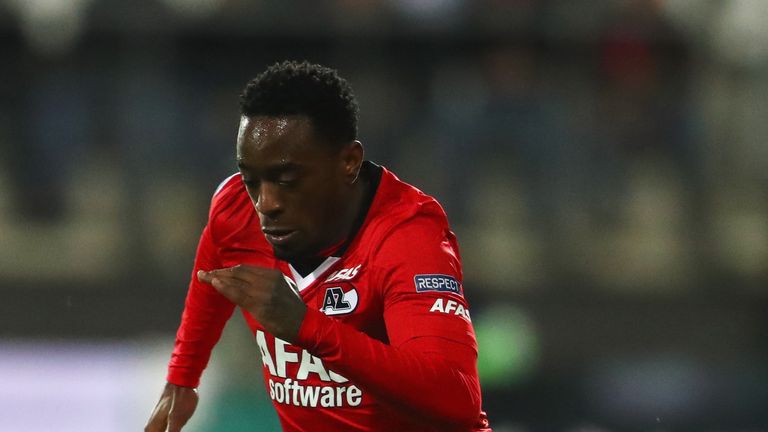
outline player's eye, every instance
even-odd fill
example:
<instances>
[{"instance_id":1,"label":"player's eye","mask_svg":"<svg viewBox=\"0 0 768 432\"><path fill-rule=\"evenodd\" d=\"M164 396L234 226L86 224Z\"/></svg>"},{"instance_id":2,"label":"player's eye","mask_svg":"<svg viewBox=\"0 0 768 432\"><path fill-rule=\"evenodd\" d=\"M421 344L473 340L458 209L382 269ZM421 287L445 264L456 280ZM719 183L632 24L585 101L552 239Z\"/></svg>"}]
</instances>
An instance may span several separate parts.
<instances>
[{"instance_id":1,"label":"player's eye","mask_svg":"<svg viewBox=\"0 0 768 432\"><path fill-rule=\"evenodd\" d=\"M287 187L294 186L298 183L298 176L294 174L283 174L276 179L276 182L278 185Z\"/></svg>"}]
</instances>

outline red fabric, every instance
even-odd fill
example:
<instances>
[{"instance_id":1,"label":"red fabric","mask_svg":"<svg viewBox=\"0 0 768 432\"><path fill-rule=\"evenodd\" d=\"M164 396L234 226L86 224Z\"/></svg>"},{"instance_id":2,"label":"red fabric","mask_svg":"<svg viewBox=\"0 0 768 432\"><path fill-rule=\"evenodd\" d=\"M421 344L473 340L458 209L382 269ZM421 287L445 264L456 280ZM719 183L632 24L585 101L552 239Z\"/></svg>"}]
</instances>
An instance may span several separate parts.
<instances>
[{"instance_id":1,"label":"red fabric","mask_svg":"<svg viewBox=\"0 0 768 432\"><path fill-rule=\"evenodd\" d=\"M272 267L276 264L266 239L241 234L255 231L260 234L258 218L244 189L239 175L233 175L223 182L212 199L208 225L204 228L198 246L182 318L168 370L167 382L186 387L198 387L202 373L208 363L213 346L218 342L224 327L234 310L234 305L211 286L199 282L196 275L197 271L227 267L242 263Z\"/></svg>"},{"instance_id":2,"label":"red fabric","mask_svg":"<svg viewBox=\"0 0 768 432\"><path fill-rule=\"evenodd\" d=\"M174 384L187 387L197 387L202 373L208 362L212 348L218 341L225 324L232 314L235 306L209 285L198 282L196 276L196 270L217 268L218 264L213 253L215 249L212 245L210 230L207 226L203 232L199 244L191 281L180 326L177 333L175 346L172 355L172 360L169 366L168 381Z\"/></svg>"},{"instance_id":3,"label":"red fabric","mask_svg":"<svg viewBox=\"0 0 768 432\"><path fill-rule=\"evenodd\" d=\"M385 169L373 203L363 225L342 257L308 278L295 278L308 309L297 341L292 345L271 336L248 314L244 313L262 354L265 382L285 431L490 431L482 406L476 366L477 348L461 283L462 276L457 244L441 208L434 200L401 181ZM254 212L238 179L230 179L214 199L209 225L201 238L194 271L246 262L279 268L288 276L294 276L288 264L272 258ZM196 282L193 277L169 370L169 382L195 387L212 350L233 307L209 286ZM459 290L417 290L417 275L435 275L442 280L455 280Z\"/></svg>"}]
</instances>

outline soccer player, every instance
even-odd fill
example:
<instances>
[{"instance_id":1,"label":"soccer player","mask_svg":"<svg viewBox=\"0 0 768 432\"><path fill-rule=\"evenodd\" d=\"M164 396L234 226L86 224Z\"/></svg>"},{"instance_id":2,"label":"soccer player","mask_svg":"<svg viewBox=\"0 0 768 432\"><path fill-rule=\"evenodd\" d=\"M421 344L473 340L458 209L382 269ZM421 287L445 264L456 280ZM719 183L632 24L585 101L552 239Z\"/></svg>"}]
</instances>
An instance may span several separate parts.
<instances>
[{"instance_id":1,"label":"soccer player","mask_svg":"<svg viewBox=\"0 0 768 432\"><path fill-rule=\"evenodd\" d=\"M482 407L476 363L477 346L464 293L458 245L440 205L431 197L405 183L385 168L364 160L363 147L356 138L358 107L349 84L332 69L310 63L284 62L272 66L248 83L241 97L241 117L236 148L239 172L225 180L213 194L208 223L201 235L183 315L168 370L167 383L144 431L179 431L194 412L198 399L196 389L212 349L236 306L240 306L262 355L264 380L284 431L491 431Z\"/></svg>"}]
</instances>

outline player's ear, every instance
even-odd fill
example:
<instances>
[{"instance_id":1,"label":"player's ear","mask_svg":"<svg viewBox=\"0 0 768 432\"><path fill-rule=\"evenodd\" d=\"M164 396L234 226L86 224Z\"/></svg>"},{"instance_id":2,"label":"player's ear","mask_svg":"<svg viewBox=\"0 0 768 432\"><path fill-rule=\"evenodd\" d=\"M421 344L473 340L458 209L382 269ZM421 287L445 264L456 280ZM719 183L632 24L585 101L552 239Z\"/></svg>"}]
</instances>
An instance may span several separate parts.
<instances>
[{"instance_id":1,"label":"player's ear","mask_svg":"<svg viewBox=\"0 0 768 432\"><path fill-rule=\"evenodd\" d=\"M353 184L357 181L364 156L364 152L363 147L360 141L355 140L346 145L342 150L341 155L342 166L345 179L348 184Z\"/></svg>"}]
</instances>

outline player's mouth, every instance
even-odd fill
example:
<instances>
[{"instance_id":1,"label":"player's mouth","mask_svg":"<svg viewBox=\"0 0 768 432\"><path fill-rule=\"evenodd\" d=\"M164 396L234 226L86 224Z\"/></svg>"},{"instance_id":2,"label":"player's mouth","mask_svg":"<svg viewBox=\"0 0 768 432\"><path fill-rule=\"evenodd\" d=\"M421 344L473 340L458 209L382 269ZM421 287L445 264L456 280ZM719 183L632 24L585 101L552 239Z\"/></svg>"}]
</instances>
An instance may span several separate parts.
<instances>
[{"instance_id":1,"label":"player's mouth","mask_svg":"<svg viewBox=\"0 0 768 432\"><path fill-rule=\"evenodd\" d=\"M262 230L268 242L273 245L281 246L289 242L298 234L297 230L277 228L264 228L263 226Z\"/></svg>"}]
</instances>

